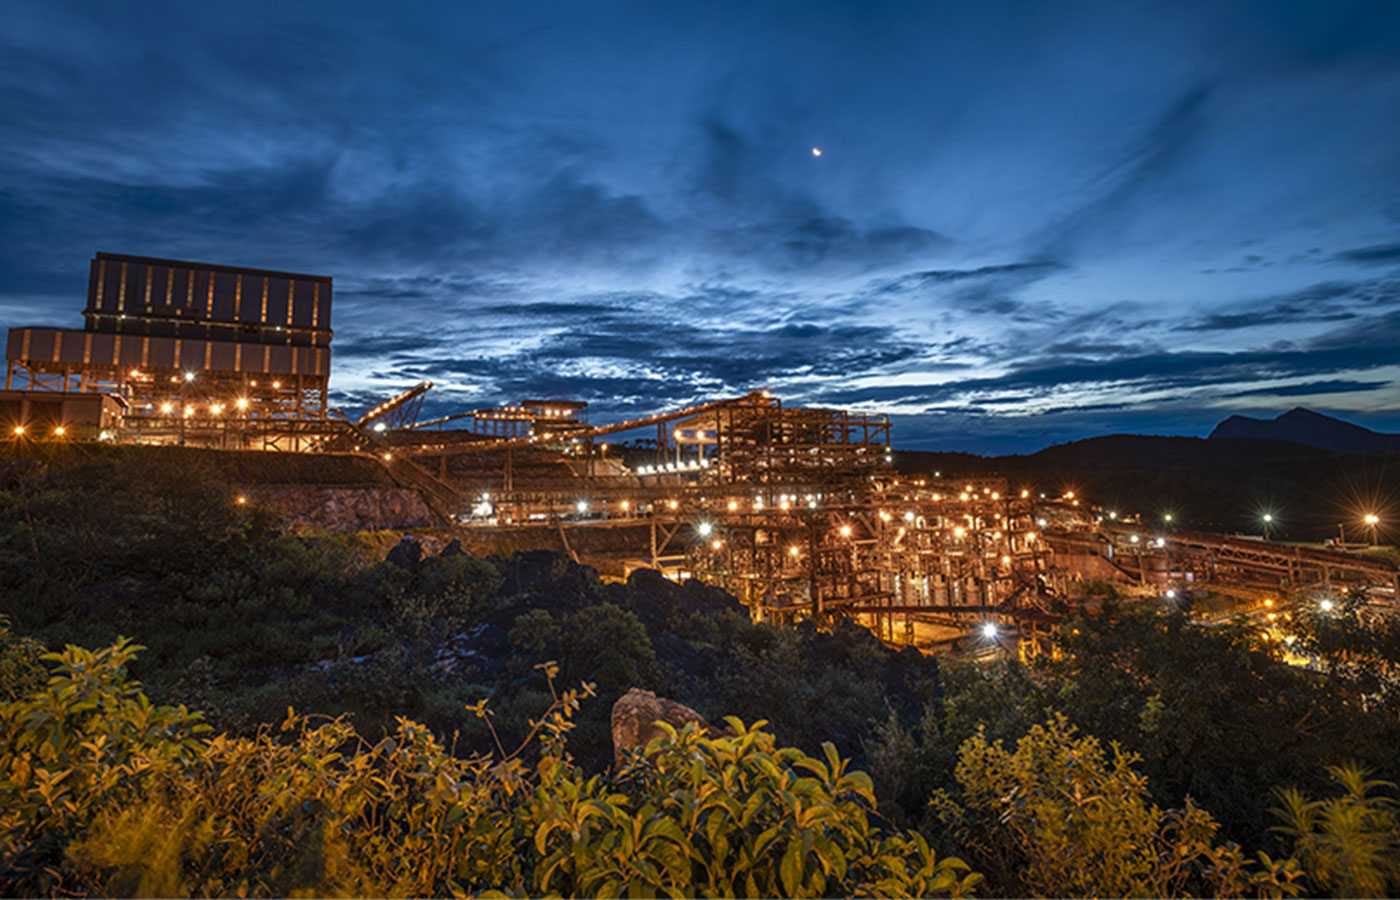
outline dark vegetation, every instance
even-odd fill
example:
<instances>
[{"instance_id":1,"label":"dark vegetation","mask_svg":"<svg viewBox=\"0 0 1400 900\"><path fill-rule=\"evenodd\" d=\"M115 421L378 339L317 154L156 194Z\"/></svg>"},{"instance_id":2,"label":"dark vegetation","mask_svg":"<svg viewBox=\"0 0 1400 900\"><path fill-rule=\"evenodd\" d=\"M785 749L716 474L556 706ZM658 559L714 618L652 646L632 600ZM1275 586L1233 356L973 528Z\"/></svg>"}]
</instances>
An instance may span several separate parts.
<instances>
[{"instance_id":1,"label":"dark vegetation","mask_svg":"<svg viewBox=\"0 0 1400 900\"><path fill-rule=\"evenodd\" d=\"M1347 541L1369 540L1370 534L1360 524L1364 512L1400 509L1400 453L1336 453L1288 441L1113 435L1053 446L1033 454L982 458L973 454L896 451L895 466L907 473L943 472L954 476L996 475L1008 478L1013 489L1028 487L1053 497L1071 489L1100 507L1160 524L1164 513L1172 513L1176 527L1222 532L1262 534L1261 515L1272 513L1271 536L1276 539L1316 541L1338 537L1338 523L1345 523Z\"/></svg>"},{"instance_id":2,"label":"dark vegetation","mask_svg":"<svg viewBox=\"0 0 1400 900\"><path fill-rule=\"evenodd\" d=\"M990 894L1376 892L1400 887L1392 787L1374 780L1400 775L1400 703L1392 689L1396 641L1390 629L1365 626L1357 609L1298 621L1297 642L1320 653L1324 672L1284 666L1280 649L1242 626L1202 630L1175 613L1115 608L1062 627L1053 656L1036 663L981 666L889 649L858 626L785 630L754 623L730 596L695 582L677 586L645 571L620 584L545 551L498 558L433 554L408 567L385 561L381 537L290 534L268 511L237 505L223 476L196 456L154 452L0 462L0 677L8 750L37 740L75 773L94 763L76 750L58 752L36 721L62 720L73 734L99 727L74 700L23 700L43 682L42 648L109 647L124 634L147 648L108 656L100 688L135 702L123 679L138 678L153 701L203 711L205 724L246 743L212 744L171 711L169 741L143 750L183 759L158 782L116 781L59 818L37 781L22 790L0 849L21 892L57 891L70 863L89 875L86 890L285 893L479 891L489 880L403 882L349 844L310 860L265 847L267 876L198 881L200 834L166 850L182 860L167 883L135 863L160 849L114 836L183 833L180 791L210 784L206 766L253 758L271 774L287 740L310 741L293 768L342 748L316 771L352 780L360 769L398 773L445 766L497 806L499 822L452 820L464 847L498 826L504 840L529 840L546 813L501 797L502 760L518 760L520 788L595 793L617 825L681 816L648 791L675 775L611 773L610 705L630 687L647 688L691 706L711 720L767 721L768 759L826 758L831 827L853 826L854 802L891 835L922 835L932 850L901 844L942 893L960 883L933 861L957 855L986 876ZM523 893L657 882L648 874L581 871L568 889L541 887L552 844L511 872ZM327 817L296 826L373 837L378 821L339 793L316 797ZM825 744L873 778L869 801L835 785ZM786 850L773 857L764 892L796 893L819 870L780 871ZM656 865L690 894L710 875L659 856ZM594 695L563 711L543 665L566 687L588 681ZM557 741L512 755L552 708ZM271 797L253 775L226 790ZM395 758L378 743L386 736L418 756ZM280 739L265 726L288 720L289 706L298 712ZM1068 760L1058 782L1044 775L1052 759ZM857 890L829 872L826 892ZM145 804L113 806L119 787ZM738 753L737 745L709 744L705 753ZM345 741L364 740L360 755L344 755ZM332 732L301 717L332 716ZM736 821L734 840L759 840Z\"/></svg>"}]
</instances>

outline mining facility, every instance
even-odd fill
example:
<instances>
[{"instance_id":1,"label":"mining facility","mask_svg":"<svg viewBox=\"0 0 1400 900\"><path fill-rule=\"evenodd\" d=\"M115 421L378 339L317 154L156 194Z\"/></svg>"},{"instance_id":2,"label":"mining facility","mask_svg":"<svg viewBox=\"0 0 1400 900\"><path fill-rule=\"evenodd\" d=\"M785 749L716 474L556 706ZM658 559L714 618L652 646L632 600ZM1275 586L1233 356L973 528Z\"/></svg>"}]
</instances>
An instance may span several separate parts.
<instances>
[{"instance_id":1,"label":"mining facility","mask_svg":"<svg viewBox=\"0 0 1400 900\"><path fill-rule=\"evenodd\" d=\"M1033 654L1042 634L1064 615L1087 605L1078 587L1091 580L1113 582L1141 596L1172 597L1189 591L1229 598L1228 614L1249 613L1261 623L1317 596L1356 591L1379 606L1393 607L1399 585L1394 565L1340 551L1161 529L1107 517L1073 494L1052 497L1002 480L900 474L894 467L888 418L843 410L790 407L763 390L612 423L590 423L586 402L525 398L511 405L419 420L429 381L412 386L353 417L329 406L332 281L327 277L101 253L93 259L83 329L10 328L0 422L11 440L85 440L373 457L399 485L417 490L444 527L474 538L524 536L619 576L641 566L722 586L748 605L755 618L779 622L852 618L891 643L975 653L1009 645Z\"/></svg>"}]
</instances>

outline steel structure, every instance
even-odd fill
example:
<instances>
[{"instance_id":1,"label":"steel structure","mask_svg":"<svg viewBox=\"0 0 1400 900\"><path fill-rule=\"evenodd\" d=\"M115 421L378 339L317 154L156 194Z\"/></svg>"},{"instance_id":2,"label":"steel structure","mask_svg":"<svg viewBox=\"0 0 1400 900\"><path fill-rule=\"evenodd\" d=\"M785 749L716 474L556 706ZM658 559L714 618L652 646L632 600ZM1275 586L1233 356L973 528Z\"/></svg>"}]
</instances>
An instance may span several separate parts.
<instances>
[{"instance_id":1,"label":"steel structure","mask_svg":"<svg viewBox=\"0 0 1400 900\"><path fill-rule=\"evenodd\" d=\"M705 580L722 584L767 618L857 616L893 640L897 621L907 627L914 621L936 622L1001 621L1011 625L1028 612L1047 611L1053 600L1046 578L1046 554L1033 525L1032 507L1025 498L1007 496L1004 481L959 484L949 481L907 480L887 475L856 482L838 493L778 494L772 503L749 497L726 499L708 540L692 541L687 558L690 569Z\"/></svg>"},{"instance_id":2,"label":"steel structure","mask_svg":"<svg viewBox=\"0 0 1400 900\"><path fill-rule=\"evenodd\" d=\"M371 408L354 422L355 426L362 427L373 424L374 430L385 430L389 428L412 428L415 424L422 405L424 394L433 387L432 381L423 381L411 388Z\"/></svg>"},{"instance_id":3,"label":"steel structure","mask_svg":"<svg viewBox=\"0 0 1400 900\"><path fill-rule=\"evenodd\" d=\"M568 530L605 529L636 535L641 545L629 554L646 564L723 586L750 606L757 617L775 620L857 618L892 639L910 639L917 622L965 628L969 622L998 621L1010 626L1028 618L1043 618L1053 599L1028 497L1009 494L1004 480L953 481L900 479L892 469L888 418L841 410L788 407L764 390L617 422L590 426L567 417L541 416L524 403L498 412L516 425L491 435L428 430L454 418L490 421L481 411L440 419L389 436L395 452L413 460L461 493L462 521L483 528L537 527L556 531L569 553ZM654 447L609 457L604 437L655 428Z\"/></svg>"},{"instance_id":4,"label":"steel structure","mask_svg":"<svg viewBox=\"0 0 1400 900\"><path fill-rule=\"evenodd\" d=\"M1335 587L1372 585L1390 589L1392 597L1400 595L1400 571L1390 562L1335 551L1185 530L1156 535L1139 525L1104 521L1097 526L1106 543L1105 551L1128 576L1136 576L1140 583L1210 585L1222 583L1238 588L1271 589L1287 592L1317 588L1329 590Z\"/></svg>"},{"instance_id":5,"label":"steel structure","mask_svg":"<svg viewBox=\"0 0 1400 900\"><path fill-rule=\"evenodd\" d=\"M587 429L587 402L561 400L524 400L512 406L476 410L443 416L407 426L411 429L439 428L449 422L470 420L468 426L471 434L495 438L515 439L533 436L557 436Z\"/></svg>"},{"instance_id":6,"label":"steel structure","mask_svg":"<svg viewBox=\"0 0 1400 900\"><path fill-rule=\"evenodd\" d=\"M394 448L461 494L462 521L483 528L542 528L556 533L563 550L574 553L568 534L600 529L633 535L628 566L642 564L723 586L749 605L757 617L776 620L856 618L890 640L933 644L989 623L1009 634L1035 635L1068 611L1077 580L1106 577L1148 588L1183 581L1261 596L1261 586L1372 584L1396 591L1396 567L1343 554L1188 532L1164 536L1136 523L1103 521L1071 494L1048 499L1000 480L902 479L892 469L887 419L844 411L787 407L766 392L755 392L613 423L544 428L520 405L499 411L521 424L489 434L418 430L393 435ZM609 457L604 437L654 428L655 446Z\"/></svg>"}]
</instances>

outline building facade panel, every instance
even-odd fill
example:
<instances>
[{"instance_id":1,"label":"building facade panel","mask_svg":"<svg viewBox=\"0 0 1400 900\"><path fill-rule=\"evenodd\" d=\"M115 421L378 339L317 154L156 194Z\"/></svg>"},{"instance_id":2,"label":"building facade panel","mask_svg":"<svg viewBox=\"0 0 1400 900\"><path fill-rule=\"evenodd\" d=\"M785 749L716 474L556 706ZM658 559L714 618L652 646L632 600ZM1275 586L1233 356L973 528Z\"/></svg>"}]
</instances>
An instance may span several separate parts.
<instances>
[{"instance_id":1,"label":"building facade panel","mask_svg":"<svg viewBox=\"0 0 1400 900\"><path fill-rule=\"evenodd\" d=\"M142 338L135 336L124 335L119 337L115 351L118 363L121 367L130 370L138 370L142 365Z\"/></svg>"},{"instance_id":2,"label":"building facade panel","mask_svg":"<svg viewBox=\"0 0 1400 900\"><path fill-rule=\"evenodd\" d=\"M87 346L85 350L84 364L109 364L115 362L117 357L116 350L117 335L87 332Z\"/></svg>"},{"instance_id":3,"label":"building facade panel","mask_svg":"<svg viewBox=\"0 0 1400 900\"><path fill-rule=\"evenodd\" d=\"M316 327L314 320L317 286L314 282L303 280L298 280L294 282L293 297L293 311L292 324L299 328L312 328Z\"/></svg>"},{"instance_id":4,"label":"building facade panel","mask_svg":"<svg viewBox=\"0 0 1400 900\"><path fill-rule=\"evenodd\" d=\"M211 350L209 368L216 371L231 372L235 370L235 353L237 344L221 341L219 342L200 342L207 345Z\"/></svg>"},{"instance_id":5,"label":"building facade panel","mask_svg":"<svg viewBox=\"0 0 1400 900\"><path fill-rule=\"evenodd\" d=\"M49 362L56 361L55 348L57 332L49 329L32 329L28 345L27 359Z\"/></svg>"},{"instance_id":6,"label":"building facade panel","mask_svg":"<svg viewBox=\"0 0 1400 900\"><path fill-rule=\"evenodd\" d=\"M293 373L292 367L294 348L286 346L271 346L269 355L268 372Z\"/></svg>"},{"instance_id":7,"label":"building facade panel","mask_svg":"<svg viewBox=\"0 0 1400 900\"><path fill-rule=\"evenodd\" d=\"M213 309L210 317L214 320L237 321L241 316L241 299L240 280L236 274L227 272L216 272L212 274L213 286Z\"/></svg>"},{"instance_id":8,"label":"building facade panel","mask_svg":"<svg viewBox=\"0 0 1400 900\"><path fill-rule=\"evenodd\" d=\"M149 342L149 351L144 365L155 367L159 369L172 369L177 367L179 363L176 353L174 340L166 338L151 338Z\"/></svg>"},{"instance_id":9,"label":"building facade panel","mask_svg":"<svg viewBox=\"0 0 1400 900\"><path fill-rule=\"evenodd\" d=\"M266 302L264 306L264 315L262 321L266 324L277 326L285 326L290 324L287 301L291 288L291 281L285 278L269 277L264 280L266 287Z\"/></svg>"},{"instance_id":10,"label":"building facade panel","mask_svg":"<svg viewBox=\"0 0 1400 900\"><path fill-rule=\"evenodd\" d=\"M144 291L144 267L124 264L120 267L120 276L118 282L118 312L123 314L132 311L141 301Z\"/></svg>"}]
</instances>

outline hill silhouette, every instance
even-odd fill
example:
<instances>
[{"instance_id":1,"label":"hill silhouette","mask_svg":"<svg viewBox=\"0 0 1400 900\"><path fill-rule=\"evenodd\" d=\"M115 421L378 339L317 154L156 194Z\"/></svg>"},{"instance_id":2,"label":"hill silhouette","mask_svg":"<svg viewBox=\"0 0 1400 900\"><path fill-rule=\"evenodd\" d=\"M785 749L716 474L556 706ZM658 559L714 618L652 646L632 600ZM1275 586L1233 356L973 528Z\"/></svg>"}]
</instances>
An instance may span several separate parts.
<instances>
[{"instance_id":1,"label":"hill silhouette","mask_svg":"<svg viewBox=\"0 0 1400 900\"><path fill-rule=\"evenodd\" d=\"M1263 439L1289 441L1335 452L1348 453L1373 453L1400 450L1400 435L1381 433L1304 408L1297 407L1271 420L1234 415L1220 422L1210 434L1208 439Z\"/></svg>"},{"instance_id":2,"label":"hill silhouette","mask_svg":"<svg viewBox=\"0 0 1400 900\"><path fill-rule=\"evenodd\" d=\"M1174 525L1226 533L1262 533L1262 515L1272 514L1271 535L1288 540L1320 540L1338 535L1341 524L1349 540L1363 539L1362 516L1369 511L1400 511L1400 455L1393 453L1339 453L1294 441L1245 438L1232 439L1111 435L1052 446L1033 454L984 457L963 453L897 451L894 464L908 473L940 473L946 477L999 475L1007 478L1013 491L1025 488L1054 497L1072 489L1095 504L1123 515L1141 515L1144 522L1162 524L1164 514L1171 513Z\"/></svg>"}]
</instances>

